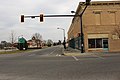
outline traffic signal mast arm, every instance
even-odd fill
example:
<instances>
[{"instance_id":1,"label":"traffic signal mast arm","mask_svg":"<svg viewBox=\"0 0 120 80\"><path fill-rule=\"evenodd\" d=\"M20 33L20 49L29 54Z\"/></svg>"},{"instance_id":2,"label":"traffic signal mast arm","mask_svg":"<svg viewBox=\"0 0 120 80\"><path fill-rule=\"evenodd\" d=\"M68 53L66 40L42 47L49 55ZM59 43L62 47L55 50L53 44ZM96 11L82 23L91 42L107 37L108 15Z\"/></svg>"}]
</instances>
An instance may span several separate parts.
<instances>
[{"instance_id":1,"label":"traffic signal mast arm","mask_svg":"<svg viewBox=\"0 0 120 80\"><path fill-rule=\"evenodd\" d=\"M43 15L43 17L75 17L73 16L78 17L81 15ZM24 18L32 18L39 17L41 16L24 16Z\"/></svg>"},{"instance_id":2,"label":"traffic signal mast arm","mask_svg":"<svg viewBox=\"0 0 120 80\"><path fill-rule=\"evenodd\" d=\"M21 22L24 22L24 18L33 18L40 17L40 22L43 22L44 17L79 17L81 15L46 15L40 14L40 16L27 16L21 15Z\"/></svg>"},{"instance_id":3,"label":"traffic signal mast arm","mask_svg":"<svg viewBox=\"0 0 120 80\"><path fill-rule=\"evenodd\" d=\"M90 1L92 0L86 0L86 5L84 9L80 14L70 15L46 15L40 14L40 16L27 16L21 15L21 22L24 22L24 18L31 18L40 17L40 22L43 22L44 17L80 17L80 22L81 20L80 24L81 24L80 26L81 30L80 28L81 32L81 53L84 53L84 40L83 39L84 37L82 25L82 15L83 15L88 5L90 5ZM65 40L65 37L64 38Z\"/></svg>"},{"instance_id":4,"label":"traffic signal mast arm","mask_svg":"<svg viewBox=\"0 0 120 80\"><path fill-rule=\"evenodd\" d=\"M44 17L77 17L82 16L82 15L87 7L89 4L90 6L90 1L92 0L86 0L86 6L82 13L79 15L80 14L76 15L46 15L40 14L40 16L27 16L21 15L21 22L24 22L24 18L31 18L40 17L40 22L43 22Z\"/></svg>"}]
</instances>

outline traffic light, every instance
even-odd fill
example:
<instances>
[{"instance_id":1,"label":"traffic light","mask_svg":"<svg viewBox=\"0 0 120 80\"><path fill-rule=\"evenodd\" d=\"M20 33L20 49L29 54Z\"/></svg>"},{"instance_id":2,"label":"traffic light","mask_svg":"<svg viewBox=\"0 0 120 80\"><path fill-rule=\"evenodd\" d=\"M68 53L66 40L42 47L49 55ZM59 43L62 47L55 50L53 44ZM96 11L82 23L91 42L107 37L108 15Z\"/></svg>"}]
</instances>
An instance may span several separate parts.
<instances>
[{"instance_id":1,"label":"traffic light","mask_svg":"<svg viewBox=\"0 0 120 80\"><path fill-rule=\"evenodd\" d=\"M21 22L24 22L24 15L21 15Z\"/></svg>"},{"instance_id":2,"label":"traffic light","mask_svg":"<svg viewBox=\"0 0 120 80\"><path fill-rule=\"evenodd\" d=\"M90 5L90 1L92 0L86 0L86 5Z\"/></svg>"},{"instance_id":3,"label":"traffic light","mask_svg":"<svg viewBox=\"0 0 120 80\"><path fill-rule=\"evenodd\" d=\"M43 14L40 14L40 22L43 22L43 16L44 18Z\"/></svg>"}]
</instances>

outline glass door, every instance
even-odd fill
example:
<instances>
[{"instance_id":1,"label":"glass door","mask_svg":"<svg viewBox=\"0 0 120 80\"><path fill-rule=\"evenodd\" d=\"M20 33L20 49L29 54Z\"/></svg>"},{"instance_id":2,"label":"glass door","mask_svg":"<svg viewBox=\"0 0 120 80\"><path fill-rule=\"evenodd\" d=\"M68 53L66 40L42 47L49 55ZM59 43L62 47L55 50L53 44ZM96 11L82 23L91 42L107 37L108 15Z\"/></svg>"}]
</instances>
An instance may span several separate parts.
<instances>
[{"instance_id":1,"label":"glass door","mask_svg":"<svg viewBox=\"0 0 120 80\"><path fill-rule=\"evenodd\" d=\"M107 52L109 48L108 47L108 39L103 39L103 46L104 50L107 50Z\"/></svg>"}]
</instances>

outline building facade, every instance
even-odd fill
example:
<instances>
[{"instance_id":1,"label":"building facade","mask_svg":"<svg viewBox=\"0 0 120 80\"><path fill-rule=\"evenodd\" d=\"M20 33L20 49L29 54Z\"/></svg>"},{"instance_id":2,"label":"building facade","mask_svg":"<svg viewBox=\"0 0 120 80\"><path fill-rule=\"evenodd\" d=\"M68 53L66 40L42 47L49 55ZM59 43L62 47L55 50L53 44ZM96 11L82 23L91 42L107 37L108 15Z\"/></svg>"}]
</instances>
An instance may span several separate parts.
<instances>
[{"instance_id":1,"label":"building facade","mask_svg":"<svg viewBox=\"0 0 120 80\"><path fill-rule=\"evenodd\" d=\"M90 6L88 6L83 15L82 20L83 25L82 25L84 37L84 51L87 52L115 52L120 51L120 1L102 1L98 2L91 2ZM81 49L81 35L80 17L74 17L71 24L69 29L68 32L68 38L69 46L73 48ZM85 6L85 4L84 2L80 2L77 9L75 15L80 14L83 10Z\"/></svg>"},{"instance_id":2,"label":"building facade","mask_svg":"<svg viewBox=\"0 0 120 80\"><path fill-rule=\"evenodd\" d=\"M37 39L33 36L32 39L27 41L28 44L28 48L43 48L43 42L41 40Z\"/></svg>"}]
</instances>

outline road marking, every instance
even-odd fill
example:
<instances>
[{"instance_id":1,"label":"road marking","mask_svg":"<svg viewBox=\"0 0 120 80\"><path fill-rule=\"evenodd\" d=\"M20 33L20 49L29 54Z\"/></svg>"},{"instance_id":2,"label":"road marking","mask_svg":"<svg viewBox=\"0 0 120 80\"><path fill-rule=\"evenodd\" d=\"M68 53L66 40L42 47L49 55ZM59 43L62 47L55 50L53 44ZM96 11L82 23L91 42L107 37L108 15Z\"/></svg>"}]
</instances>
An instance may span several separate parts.
<instances>
[{"instance_id":1,"label":"road marking","mask_svg":"<svg viewBox=\"0 0 120 80\"><path fill-rule=\"evenodd\" d=\"M78 57L72 56L76 61L80 60L76 58Z\"/></svg>"},{"instance_id":2,"label":"road marking","mask_svg":"<svg viewBox=\"0 0 120 80\"><path fill-rule=\"evenodd\" d=\"M56 49L49 54L52 54L58 49Z\"/></svg>"},{"instance_id":3,"label":"road marking","mask_svg":"<svg viewBox=\"0 0 120 80\"><path fill-rule=\"evenodd\" d=\"M62 49L62 53L64 54L64 49L60 48Z\"/></svg>"},{"instance_id":4,"label":"road marking","mask_svg":"<svg viewBox=\"0 0 120 80\"><path fill-rule=\"evenodd\" d=\"M106 59L100 56L95 54L94 56L99 58L102 59Z\"/></svg>"},{"instance_id":5,"label":"road marking","mask_svg":"<svg viewBox=\"0 0 120 80\"><path fill-rule=\"evenodd\" d=\"M35 56L37 54L29 54L31 55L27 55L30 56Z\"/></svg>"},{"instance_id":6,"label":"road marking","mask_svg":"<svg viewBox=\"0 0 120 80\"><path fill-rule=\"evenodd\" d=\"M62 56L58 54L57 54L56 56Z\"/></svg>"}]
</instances>

